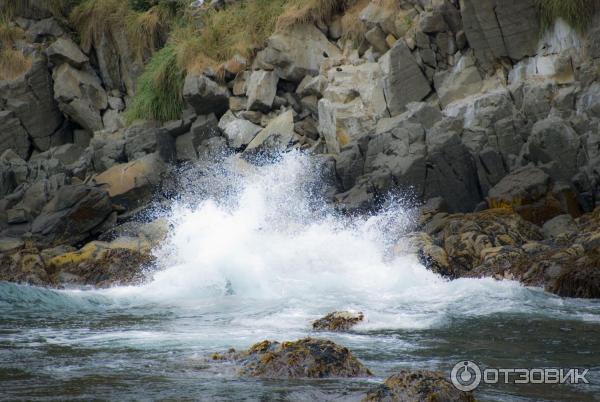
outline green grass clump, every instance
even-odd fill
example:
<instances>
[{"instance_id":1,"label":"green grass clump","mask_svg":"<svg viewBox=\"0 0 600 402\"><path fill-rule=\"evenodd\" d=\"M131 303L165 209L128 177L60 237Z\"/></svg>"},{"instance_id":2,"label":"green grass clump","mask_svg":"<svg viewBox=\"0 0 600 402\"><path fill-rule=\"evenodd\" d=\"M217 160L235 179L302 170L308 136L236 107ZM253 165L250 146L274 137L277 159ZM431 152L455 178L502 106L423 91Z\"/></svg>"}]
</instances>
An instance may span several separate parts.
<instances>
[{"instance_id":1,"label":"green grass clump","mask_svg":"<svg viewBox=\"0 0 600 402\"><path fill-rule=\"evenodd\" d=\"M180 117L183 110L183 101L182 92L184 77L184 72L177 62L176 51L169 45L155 53L147 65L145 70L138 80L137 90L131 106L127 109L126 116L127 123L131 123L139 119L163 121L174 120Z\"/></svg>"},{"instance_id":2,"label":"green grass clump","mask_svg":"<svg viewBox=\"0 0 600 402\"><path fill-rule=\"evenodd\" d=\"M348 11L348 23L343 25L351 29L359 25L350 22L358 19L358 11L367 4L369 0L240 0L220 10L207 8L198 13L189 12L179 13L176 22L172 24L166 48L154 55L138 83L138 88L128 115L128 122L138 119L151 119L164 121L178 118L182 108L182 99L176 85L187 72L201 73L211 68L218 78L224 76L225 65L231 66L238 62L238 55L250 62L258 50L262 48L269 37L279 29L285 29L293 25L317 22L327 23L334 16ZM137 0L136 7L143 9L152 5L155 0ZM156 76L169 77L165 83L157 82ZM123 3L119 0L101 0Z\"/></svg>"},{"instance_id":3,"label":"green grass clump","mask_svg":"<svg viewBox=\"0 0 600 402\"><path fill-rule=\"evenodd\" d=\"M557 19L561 18L565 21L572 27L581 33L585 32L589 27L595 14L600 8L600 0L536 0L540 9L541 24L544 31L552 26Z\"/></svg>"}]
</instances>

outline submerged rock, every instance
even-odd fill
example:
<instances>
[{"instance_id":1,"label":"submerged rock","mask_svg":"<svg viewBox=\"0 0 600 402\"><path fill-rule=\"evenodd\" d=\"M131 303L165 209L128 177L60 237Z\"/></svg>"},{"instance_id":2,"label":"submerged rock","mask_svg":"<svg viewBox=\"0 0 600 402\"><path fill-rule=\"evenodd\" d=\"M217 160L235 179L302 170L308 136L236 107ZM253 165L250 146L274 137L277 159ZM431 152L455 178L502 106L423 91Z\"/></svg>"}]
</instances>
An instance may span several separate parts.
<instances>
[{"instance_id":1,"label":"submerged rock","mask_svg":"<svg viewBox=\"0 0 600 402\"><path fill-rule=\"evenodd\" d=\"M370 391L362 402L397 402L420 401L451 402L474 402L475 400L471 393L462 392L455 388L444 376L439 373L428 371L409 371L403 370L398 373L391 376L380 386Z\"/></svg>"},{"instance_id":2,"label":"submerged rock","mask_svg":"<svg viewBox=\"0 0 600 402\"><path fill-rule=\"evenodd\" d=\"M355 313L344 311L337 311L328 314L324 317L317 320L312 323L313 329L318 330L341 331L347 331L357 324L364 320L364 316L362 312Z\"/></svg>"},{"instance_id":3,"label":"submerged rock","mask_svg":"<svg viewBox=\"0 0 600 402\"><path fill-rule=\"evenodd\" d=\"M237 353L230 351L225 355L216 354L212 355L212 360L230 360L242 365L238 373L242 376L265 378L321 378L344 377L361 377L370 376L371 372L361 363L357 360L347 348L338 345L328 340L305 338L296 341L279 343L266 340L256 344L245 351Z\"/></svg>"}]
</instances>

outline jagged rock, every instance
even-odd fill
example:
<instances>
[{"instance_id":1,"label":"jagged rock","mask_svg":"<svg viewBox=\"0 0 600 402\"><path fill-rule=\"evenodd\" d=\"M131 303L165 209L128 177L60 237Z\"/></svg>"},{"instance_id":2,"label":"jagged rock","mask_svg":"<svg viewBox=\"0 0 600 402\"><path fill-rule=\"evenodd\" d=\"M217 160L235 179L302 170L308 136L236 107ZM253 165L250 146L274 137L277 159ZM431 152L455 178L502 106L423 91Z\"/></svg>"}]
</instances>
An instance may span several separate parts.
<instances>
[{"instance_id":1,"label":"jagged rock","mask_svg":"<svg viewBox=\"0 0 600 402\"><path fill-rule=\"evenodd\" d=\"M479 72L475 64L475 60L468 56L463 56L455 66L452 71L444 71L436 73L434 80L435 88L443 108L454 101L479 93L483 85L483 81Z\"/></svg>"},{"instance_id":2,"label":"jagged rock","mask_svg":"<svg viewBox=\"0 0 600 402\"><path fill-rule=\"evenodd\" d=\"M557 238L560 236L575 232L577 231L577 226L573 218L569 215L566 214L557 216L551 219L544 224L542 228L543 233L546 238Z\"/></svg>"},{"instance_id":3,"label":"jagged rock","mask_svg":"<svg viewBox=\"0 0 600 402\"><path fill-rule=\"evenodd\" d=\"M242 366L239 373L243 376L266 378L328 378L351 377L365 377L371 375L370 371L357 360L347 348L338 345L330 341L311 338L305 338L297 341L281 343L277 342L265 341L255 344L246 351L234 354L233 359ZM213 355L213 360L226 360L228 356Z\"/></svg>"},{"instance_id":4,"label":"jagged rock","mask_svg":"<svg viewBox=\"0 0 600 402\"><path fill-rule=\"evenodd\" d=\"M87 244L81 249L77 251L71 251L54 256L47 261L47 270L50 274L49 282L55 286L92 285L96 287L103 287L131 285L139 285L145 278L145 269L151 265L155 259L150 252L150 245L135 238L121 238L108 243L95 241Z\"/></svg>"},{"instance_id":5,"label":"jagged rock","mask_svg":"<svg viewBox=\"0 0 600 402\"><path fill-rule=\"evenodd\" d=\"M328 314L312 323L312 327L316 330L339 331L349 331L351 328L364 320L364 316L362 312L354 313L345 311L341 312L337 311Z\"/></svg>"},{"instance_id":6,"label":"jagged rock","mask_svg":"<svg viewBox=\"0 0 600 402\"><path fill-rule=\"evenodd\" d=\"M213 113L209 115L198 116L192 125L188 133L178 136L176 140L176 144L177 160L193 160L197 159L197 149L201 144L210 139L221 135L221 131L218 125L218 121Z\"/></svg>"},{"instance_id":7,"label":"jagged rock","mask_svg":"<svg viewBox=\"0 0 600 402\"><path fill-rule=\"evenodd\" d=\"M271 154L280 152L286 149L294 134L294 125L293 114L291 110L289 110L270 121L268 125L256 135L252 141L248 145L243 154L263 154L261 153Z\"/></svg>"},{"instance_id":8,"label":"jagged rock","mask_svg":"<svg viewBox=\"0 0 600 402\"><path fill-rule=\"evenodd\" d=\"M350 144L343 149L336 157L336 171L344 191L348 191L355 185L357 178L364 174L364 157L358 144Z\"/></svg>"},{"instance_id":9,"label":"jagged rock","mask_svg":"<svg viewBox=\"0 0 600 402\"><path fill-rule=\"evenodd\" d=\"M383 82L383 86L388 109L392 116L398 115L404 111L406 104L424 99L431 91L431 87L429 82L421 70L404 41L399 40L390 51L383 55L379 61L382 70L385 76Z\"/></svg>"},{"instance_id":10,"label":"jagged rock","mask_svg":"<svg viewBox=\"0 0 600 402\"><path fill-rule=\"evenodd\" d=\"M52 92L52 82L45 60L41 58L36 58L31 67L21 78L13 81L0 81L0 104L4 110L12 111L28 134L31 140L39 150L44 151L54 145L61 145L63 140L60 129L64 119L58 108Z\"/></svg>"},{"instance_id":11,"label":"jagged rock","mask_svg":"<svg viewBox=\"0 0 600 402\"><path fill-rule=\"evenodd\" d=\"M562 118L552 116L538 122L533 126L531 134L523 151L523 155L526 160L541 164L555 162L560 166L555 173L557 179L570 180L577 173L578 167L578 157L580 145L580 138L570 126Z\"/></svg>"},{"instance_id":12,"label":"jagged rock","mask_svg":"<svg viewBox=\"0 0 600 402\"><path fill-rule=\"evenodd\" d=\"M123 206L130 210L139 207L149 200L154 194L155 189L159 185L162 173L165 171L166 167L163 161L158 154L154 153L124 164L115 165L95 177L95 182L99 185L106 189L113 203Z\"/></svg>"},{"instance_id":13,"label":"jagged rock","mask_svg":"<svg viewBox=\"0 0 600 402\"><path fill-rule=\"evenodd\" d=\"M365 33L365 38L373 47L380 55L382 55L387 52L390 48L386 41L386 35L379 26L380 25L376 25Z\"/></svg>"},{"instance_id":14,"label":"jagged rock","mask_svg":"<svg viewBox=\"0 0 600 402\"><path fill-rule=\"evenodd\" d=\"M246 93L247 99L247 110L257 110L267 112L271 109L276 94L277 84L279 79L276 73L272 71L259 71L253 71L248 80Z\"/></svg>"},{"instance_id":15,"label":"jagged rock","mask_svg":"<svg viewBox=\"0 0 600 402\"><path fill-rule=\"evenodd\" d=\"M441 237L442 243L454 275L459 276L472 270L481 264L484 257L483 250L506 246L521 246L530 241L541 240L543 237L538 227L524 220L518 215L506 209L493 209L476 213L447 216Z\"/></svg>"},{"instance_id":16,"label":"jagged rock","mask_svg":"<svg viewBox=\"0 0 600 402\"><path fill-rule=\"evenodd\" d=\"M540 31L538 8L535 0L512 0L508 1L494 0L462 0L460 10L462 17L465 33L470 46L475 50L475 55L480 62L490 66L498 58L509 57L513 60L518 61L535 53Z\"/></svg>"},{"instance_id":17,"label":"jagged rock","mask_svg":"<svg viewBox=\"0 0 600 402\"><path fill-rule=\"evenodd\" d=\"M12 111L0 111L0 153L10 149L17 153L20 158L28 158L31 145L27 131L22 126L20 121Z\"/></svg>"},{"instance_id":18,"label":"jagged rock","mask_svg":"<svg viewBox=\"0 0 600 402\"><path fill-rule=\"evenodd\" d=\"M64 31L58 23L54 18L46 18L35 22L31 24L27 30L27 36L30 41L36 43L40 43L51 38L57 38L63 35Z\"/></svg>"},{"instance_id":19,"label":"jagged rock","mask_svg":"<svg viewBox=\"0 0 600 402\"><path fill-rule=\"evenodd\" d=\"M328 59L338 59L342 56L340 49L330 42L322 32L313 24L305 24L303 25L296 25L273 35L268 39L266 48L258 53L256 63L264 63L275 67L278 76L282 79L299 82L307 75L313 76L317 75L323 62Z\"/></svg>"},{"instance_id":20,"label":"jagged rock","mask_svg":"<svg viewBox=\"0 0 600 402\"><path fill-rule=\"evenodd\" d=\"M488 205L493 208L501 207L513 210L519 214L525 219L540 225L552 218L565 213L569 213L575 216L580 214L578 204L571 188L561 189L553 184L550 176L539 168L528 166L516 170L505 177L495 186L489 192L487 199Z\"/></svg>"},{"instance_id":21,"label":"jagged rock","mask_svg":"<svg viewBox=\"0 0 600 402\"><path fill-rule=\"evenodd\" d=\"M95 131L103 129L103 124L101 115L101 111L107 108L108 104L108 98L100 80L91 70L78 70L74 68L68 63L64 63L53 71L54 85L54 95L62 111L86 130Z\"/></svg>"},{"instance_id":22,"label":"jagged rock","mask_svg":"<svg viewBox=\"0 0 600 402\"><path fill-rule=\"evenodd\" d=\"M401 370L400 372L387 378L383 384L370 391L362 402L401 402L416 401L457 402L475 402L475 399L471 393L464 392L459 390L440 373L428 371L413 371Z\"/></svg>"},{"instance_id":23,"label":"jagged rock","mask_svg":"<svg viewBox=\"0 0 600 402\"><path fill-rule=\"evenodd\" d=\"M57 66L66 62L78 69L82 68L89 59L71 39L67 38L59 38L46 49L46 54L50 62Z\"/></svg>"},{"instance_id":24,"label":"jagged rock","mask_svg":"<svg viewBox=\"0 0 600 402\"><path fill-rule=\"evenodd\" d=\"M125 154L129 161L138 159L150 154L157 152L166 163L175 160L176 149L175 148L175 139L164 127L156 127L151 123L146 124L140 124L129 127L125 132L124 136L125 146Z\"/></svg>"},{"instance_id":25,"label":"jagged rock","mask_svg":"<svg viewBox=\"0 0 600 402\"><path fill-rule=\"evenodd\" d=\"M114 133L106 132L96 132L90 142L90 146L92 154L92 163L93 167L96 172L102 172L116 164L126 162L127 158L125 152L125 136L123 131L118 131Z\"/></svg>"},{"instance_id":26,"label":"jagged rock","mask_svg":"<svg viewBox=\"0 0 600 402\"><path fill-rule=\"evenodd\" d=\"M51 245L68 244L75 244L87 238L94 233L95 229L109 217L113 209L107 193L100 189L84 185L67 185L60 188L52 199L43 208L40 215L33 221L31 231L33 236L39 243Z\"/></svg>"},{"instance_id":27,"label":"jagged rock","mask_svg":"<svg viewBox=\"0 0 600 402\"><path fill-rule=\"evenodd\" d=\"M244 119L238 118L229 110L221 119L218 126L223 132L228 141L230 147L237 149L249 144L262 129L263 128Z\"/></svg>"},{"instance_id":28,"label":"jagged rock","mask_svg":"<svg viewBox=\"0 0 600 402\"><path fill-rule=\"evenodd\" d=\"M108 109L102 115L102 123L105 130L113 132L125 127L125 122L121 115L116 110Z\"/></svg>"},{"instance_id":29,"label":"jagged rock","mask_svg":"<svg viewBox=\"0 0 600 402\"><path fill-rule=\"evenodd\" d=\"M327 79L321 75L314 77L307 75L300 83L296 89L296 93L302 97L311 96L315 96L318 98L322 97L325 90L327 86Z\"/></svg>"},{"instance_id":30,"label":"jagged rock","mask_svg":"<svg viewBox=\"0 0 600 402\"><path fill-rule=\"evenodd\" d=\"M414 232L401 237L399 244L395 247L394 252L397 255L416 254L419 258L420 262L428 269L438 274L448 278L454 278L455 276L446 251L441 247L435 244L433 239L427 233L419 232Z\"/></svg>"},{"instance_id":31,"label":"jagged rock","mask_svg":"<svg viewBox=\"0 0 600 402\"><path fill-rule=\"evenodd\" d=\"M319 131L324 138L329 152L334 154L339 152L342 147L367 135L374 130L378 119L389 116L383 88L381 67L376 63L365 63L357 66L346 65L330 69L327 73L329 84L323 94L323 98L318 103Z\"/></svg>"},{"instance_id":32,"label":"jagged rock","mask_svg":"<svg viewBox=\"0 0 600 402\"><path fill-rule=\"evenodd\" d=\"M188 74L185 79L183 90L183 96L185 100L194 110L199 115L205 115L213 113L218 116L223 115L228 108L230 94L228 89L216 83L205 76L200 74Z\"/></svg>"}]
</instances>

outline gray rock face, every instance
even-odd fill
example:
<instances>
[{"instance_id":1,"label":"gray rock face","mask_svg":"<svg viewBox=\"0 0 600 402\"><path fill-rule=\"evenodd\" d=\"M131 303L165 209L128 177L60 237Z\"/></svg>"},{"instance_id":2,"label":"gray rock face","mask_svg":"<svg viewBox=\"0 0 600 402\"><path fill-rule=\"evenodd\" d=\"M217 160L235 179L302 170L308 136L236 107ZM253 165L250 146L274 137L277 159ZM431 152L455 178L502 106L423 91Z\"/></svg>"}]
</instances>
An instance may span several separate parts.
<instances>
[{"instance_id":1,"label":"gray rock face","mask_svg":"<svg viewBox=\"0 0 600 402\"><path fill-rule=\"evenodd\" d=\"M142 124L130 127L125 132L125 154L128 161L136 160L154 152L158 152L162 159L167 162L175 160L175 140L165 128L159 127L153 127L147 124Z\"/></svg>"},{"instance_id":2,"label":"gray rock face","mask_svg":"<svg viewBox=\"0 0 600 402\"><path fill-rule=\"evenodd\" d=\"M11 149L17 153L21 158L26 159L29 155L30 147L31 145L27 131L23 128L19 119L15 117L14 113L11 111L0 111L0 153L6 150Z\"/></svg>"},{"instance_id":3,"label":"gray rock face","mask_svg":"<svg viewBox=\"0 0 600 402\"><path fill-rule=\"evenodd\" d=\"M259 65L274 66L279 77L290 81L299 82L307 75L313 76L318 74L321 64L328 59L338 59L341 55L340 49L330 42L322 32L313 24L295 26L273 35L268 39L266 48L258 54L256 63Z\"/></svg>"},{"instance_id":4,"label":"gray rock face","mask_svg":"<svg viewBox=\"0 0 600 402\"><path fill-rule=\"evenodd\" d=\"M277 87L277 83L279 79L276 73L272 71L253 71L248 81L246 94L247 98L247 110L257 110L267 112L271 109L276 93Z\"/></svg>"},{"instance_id":5,"label":"gray rock face","mask_svg":"<svg viewBox=\"0 0 600 402\"><path fill-rule=\"evenodd\" d=\"M538 10L535 0L461 0L461 10L464 28L469 44L475 51L476 56L480 62L490 66L497 58L508 57L516 61L535 52L540 30Z\"/></svg>"},{"instance_id":6,"label":"gray rock face","mask_svg":"<svg viewBox=\"0 0 600 402\"><path fill-rule=\"evenodd\" d=\"M91 69L83 70L77 70L67 63L65 63L55 69L53 74L54 82L54 94L62 111L74 121L85 129L93 132L104 128L101 115L101 111L107 108L108 104L108 98L100 80Z\"/></svg>"},{"instance_id":7,"label":"gray rock face","mask_svg":"<svg viewBox=\"0 0 600 402\"><path fill-rule=\"evenodd\" d=\"M219 127L223 132L228 141L229 146L236 149L240 148L249 144L262 129L263 128L244 119L238 118L230 111L223 116L219 122Z\"/></svg>"},{"instance_id":8,"label":"gray rock face","mask_svg":"<svg viewBox=\"0 0 600 402\"><path fill-rule=\"evenodd\" d=\"M264 129L259 132L249 144L244 152L245 154L254 153L276 153L285 150L294 135L294 121L292 111L290 110L273 119Z\"/></svg>"},{"instance_id":9,"label":"gray rock face","mask_svg":"<svg viewBox=\"0 0 600 402\"><path fill-rule=\"evenodd\" d=\"M397 115L403 112L407 103L411 102L420 101L426 97L431 91L431 87L429 82L419 67L403 40L398 40L392 49L383 56L379 62L385 75L383 82L385 95L389 112L393 116Z\"/></svg>"},{"instance_id":10,"label":"gray rock face","mask_svg":"<svg viewBox=\"0 0 600 402\"><path fill-rule=\"evenodd\" d=\"M534 201L539 199L544 196L548 192L550 184L550 176L540 169L532 166L528 166L517 170L505 177L495 186L490 190L488 195L490 199L512 203L517 199L521 203L529 201Z\"/></svg>"},{"instance_id":11,"label":"gray rock face","mask_svg":"<svg viewBox=\"0 0 600 402\"><path fill-rule=\"evenodd\" d=\"M558 117L549 117L549 118L539 121L533 126L531 134L522 152L525 160L540 164L544 164L554 162L560 166L556 170L556 179L570 180L577 172L578 168L578 155L580 151L580 138L570 126L562 119Z\"/></svg>"},{"instance_id":12,"label":"gray rock face","mask_svg":"<svg viewBox=\"0 0 600 402\"><path fill-rule=\"evenodd\" d=\"M82 68L89 59L71 39L67 38L58 38L55 42L46 49L46 54L48 57L49 61L55 65L60 65L65 62L70 64L76 68Z\"/></svg>"},{"instance_id":13,"label":"gray rock face","mask_svg":"<svg viewBox=\"0 0 600 402\"><path fill-rule=\"evenodd\" d=\"M96 188L84 185L68 185L61 188L54 197L43 209L41 215L34 220L32 226L32 234L41 244L54 245L66 244L73 245L84 240L92 234L95 228L108 218L112 211L112 206L106 192Z\"/></svg>"},{"instance_id":14,"label":"gray rock face","mask_svg":"<svg viewBox=\"0 0 600 402\"><path fill-rule=\"evenodd\" d=\"M41 151L45 151L52 145L61 145L59 138L52 139L55 135L60 136L59 130L64 119L58 108L53 96L52 81L44 59L36 59L33 63L31 68L23 77L13 81L0 82L0 108L13 112L15 117L19 119L21 125L28 134L32 143Z\"/></svg>"},{"instance_id":15,"label":"gray rock face","mask_svg":"<svg viewBox=\"0 0 600 402\"><path fill-rule=\"evenodd\" d=\"M188 74L185 79L183 90L183 96L185 100L194 110L199 115L204 115L213 113L220 116L227 111L229 104L229 98L230 94L228 89L219 85L204 75L192 74Z\"/></svg>"},{"instance_id":16,"label":"gray rock face","mask_svg":"<svg viewBox=\"0 0 600 402\"><path fill-rule=\"evenodd\" d=\"M556 238L562 235L573 233L577 231L577 226L573 218L570 215L566 214L564 215L560 215L548 221L543 225L542 230L545 238Z\"/></svg>"}]
</instances>

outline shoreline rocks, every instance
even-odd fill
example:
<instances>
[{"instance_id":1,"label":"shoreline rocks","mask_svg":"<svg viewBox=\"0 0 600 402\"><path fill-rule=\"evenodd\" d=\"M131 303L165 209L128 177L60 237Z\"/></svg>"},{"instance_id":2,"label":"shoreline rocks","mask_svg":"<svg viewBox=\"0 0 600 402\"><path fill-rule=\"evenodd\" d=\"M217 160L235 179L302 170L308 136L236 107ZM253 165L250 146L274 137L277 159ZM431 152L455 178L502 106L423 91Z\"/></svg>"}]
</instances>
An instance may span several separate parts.
<instances>
[{"instance_id":1,"label":"shoreline rocks","mask_svg":"<svg viewBox=\"0 0 600 402\"><path fill-rule=\"evenodd\" d=\"M305 338L296 341L279 343L266 340L258 343L241 352L231 351L224 355L214 354L211 358L216 361L230 361L241 366L238 373L241 376L264 378L283 378L287 379L302 378L334 378L367 377L372 375L370 371L352 355L348 349L340 346L328 340L309 338Z\"/></svg>"}]
</instances>

